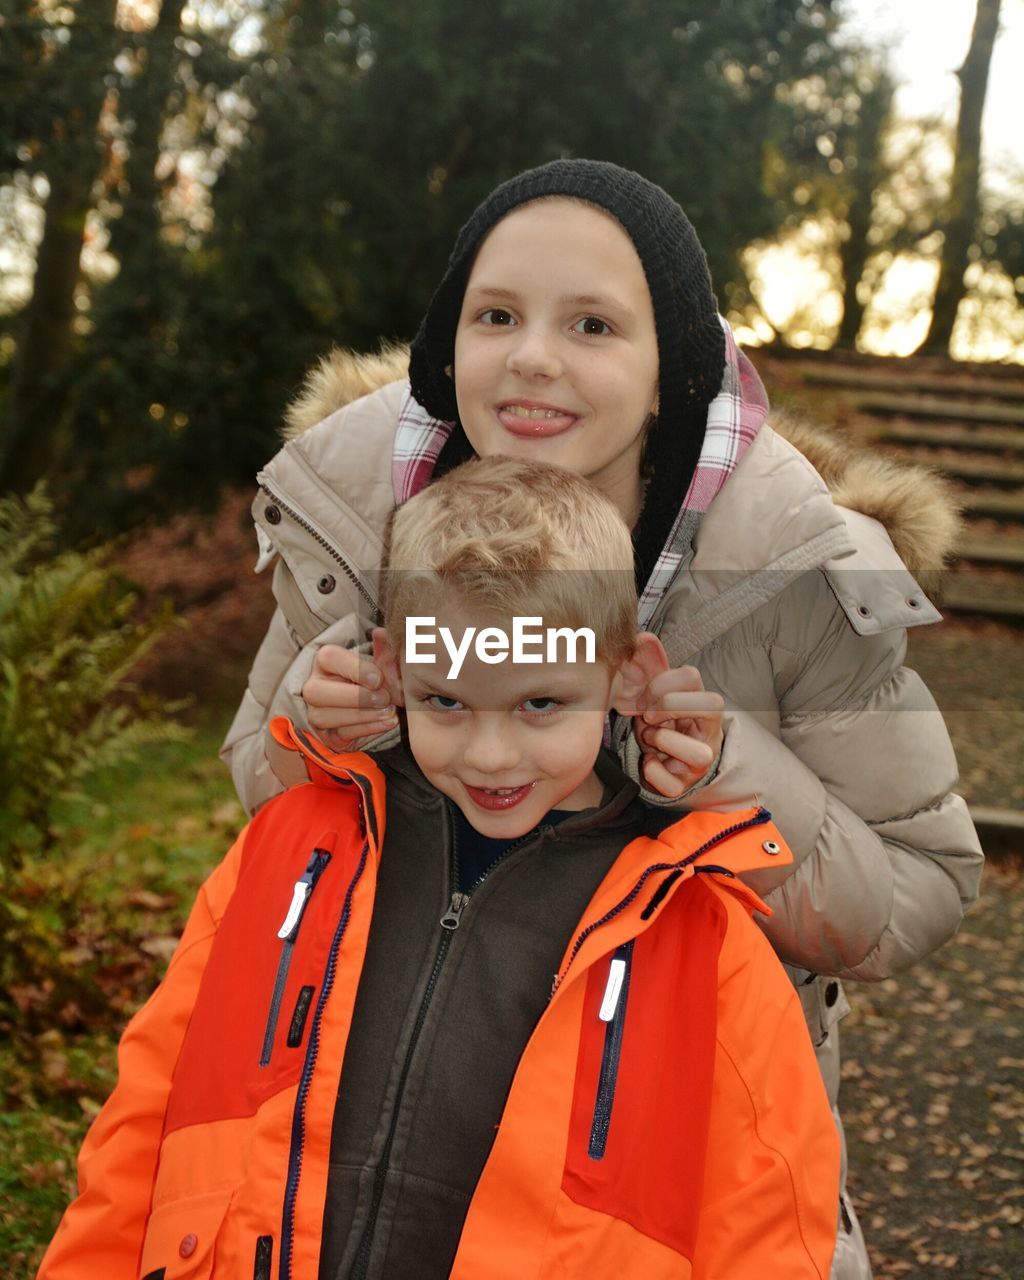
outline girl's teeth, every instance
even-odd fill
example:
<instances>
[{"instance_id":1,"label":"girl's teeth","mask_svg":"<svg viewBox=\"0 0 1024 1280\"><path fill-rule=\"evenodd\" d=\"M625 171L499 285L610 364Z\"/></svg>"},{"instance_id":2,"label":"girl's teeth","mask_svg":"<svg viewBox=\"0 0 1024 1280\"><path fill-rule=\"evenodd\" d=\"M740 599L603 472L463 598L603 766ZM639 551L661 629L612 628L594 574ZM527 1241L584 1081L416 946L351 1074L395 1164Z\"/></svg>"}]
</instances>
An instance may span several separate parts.
<instances>
[{"instance_id":1,"label":"girl's teeth","mask_svg":"<svg viewBox=\"0 0 1024 1280\"><path fill-rule=\"evenodd\" d=\"M564 416L559 411L547 409L530 409L517 405L511 405L506 408L516 416L533 419L548 419Z\"/></svg>"}]
</instances>

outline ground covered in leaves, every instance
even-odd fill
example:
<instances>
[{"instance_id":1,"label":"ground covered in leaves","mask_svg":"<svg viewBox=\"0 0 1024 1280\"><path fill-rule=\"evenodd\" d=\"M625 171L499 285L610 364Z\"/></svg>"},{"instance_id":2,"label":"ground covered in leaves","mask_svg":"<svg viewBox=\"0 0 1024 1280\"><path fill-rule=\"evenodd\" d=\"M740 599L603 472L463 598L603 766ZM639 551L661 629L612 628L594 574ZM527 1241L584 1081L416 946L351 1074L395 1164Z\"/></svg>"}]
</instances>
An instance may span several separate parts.
<instances>
[{"instance_id":1,"label":"ground covered in leaves","mask_svg":"<svg viewBox=\"0 0 1024 1280\"><path fill-rule=\"evenodd\" d=\"M920 673L942 710L956 749L961 776L960 789L969 803L1024 812L1024 630L982 620L948 619L942 625L917 628L908 633L908 664Z\"/></svg>"},{"instance_id":2,"label":"ground covered in leaves","mask_svg":"<svg viewBox=\"0 0 1024 1280\"><path fill-rule=\"evenodd\" d=\"M57 818L58 855L28 868L40 918L64 923L64 958L69 976L65 988L50 978L41 983L28 972L0 995L0 1274L7 1280L31 1278L64 1207L74 1193L75 1157L86 1128L114 1083L116 1040L125 1021L149 994L168 962L199 882L226 850L242 822L243 813L216 753L223 726L200 728L191 742L152 747L143 760L92 777L80 798L63 806Z\"/></svg>"},{"instance_id":3,"label":"ground covered in leaves","mask_svg":"<svg viewBox=\"0 0 1024 1280\"><path fill-rule=\"evenodd\" d=\"M924 1280L947 1274L962 1280L1020 1280L1024 1271L1024 862L1007 860L986 867L981 898L955 939L932 958L902 977L875 985L847 985L853 1011L844 1024L844 1059L841 1103L850 1145L851 1189L870 1248L877 1279Z\"/></svg>"}]
</instances>

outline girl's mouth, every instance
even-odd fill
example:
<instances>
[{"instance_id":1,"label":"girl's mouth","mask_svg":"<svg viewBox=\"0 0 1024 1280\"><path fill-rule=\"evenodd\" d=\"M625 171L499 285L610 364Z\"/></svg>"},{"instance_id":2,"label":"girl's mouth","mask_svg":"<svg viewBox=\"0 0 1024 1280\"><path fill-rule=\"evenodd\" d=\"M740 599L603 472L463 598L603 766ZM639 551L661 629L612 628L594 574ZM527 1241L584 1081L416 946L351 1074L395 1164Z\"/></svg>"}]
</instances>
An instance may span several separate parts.
<instances>
[{"instance_id":1,"label":"girl's mouth","mask_svg":"<svg viewBox=\"0 0 1024 1280\"><path fill-rule=\"evenodd\" d=\"M498 405L497 416L502 426L513 435L528 438L548 437L562 433L574 425L578 419L576 415L556 407L526 402L511 402Z\"/></svg>"},{"instance_id":2,"label":"girl's mouth","mask_svg":"<svg viewBox=\"0 0 1024 1280\"><path fill-rule=\"evenodd\" d=\"M489 789L475 787L463 784L467 793L472 801L481 808L490 811L504 811L515 807L524 800L533 790L536 784L532 782L518 787Z\"/></svg>"}]
</instances>

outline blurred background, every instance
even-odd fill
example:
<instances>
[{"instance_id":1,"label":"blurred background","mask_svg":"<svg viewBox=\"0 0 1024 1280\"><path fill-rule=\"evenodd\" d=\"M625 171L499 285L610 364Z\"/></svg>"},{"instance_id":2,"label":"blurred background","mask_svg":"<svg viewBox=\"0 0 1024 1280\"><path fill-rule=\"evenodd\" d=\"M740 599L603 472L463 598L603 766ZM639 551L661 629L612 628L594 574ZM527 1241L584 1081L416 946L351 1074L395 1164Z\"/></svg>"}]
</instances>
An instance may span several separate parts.
<instances>
[{"instance_id":1,"label":"blurred background","mask_svg":"<svg viewBox=\"0 0 1024 1280\"><path fill-rule=\"evenodd\" d=\"M1021 654L1024 494L1024 0L208 0L0 0L0 1034L0 1247L13 1276L30 1275L74 1185L73 1150L113 1080L116 1034L166 961L198 881L220 856L243 817L216 754L272 606L248 516L254 473L278 447L282 412L317 359L337 343L365 350L413 335L461 222L498 181L558 155L608 158L660 182L687 210L708 253L719 302L779 404L797 407L855 442L942 469L957 487L968 521L959 559L941 591L949 623L912 632L910 658L930 682L952 726L967 796L999 851L979 912L925 974L855 993L846 1075L855 1189L879 1276L1018 1277L1021 1273L1021 1010L1024 669Z\"/></svg>"},{"instance_id":2,"label":"blurred background","mask_svg":"<svg viewBox=\"0 0 1024 1280\"><path fill-rule=\"evenodd\" d=\"M497 181L560 154L609 158L662 183L687 210L707 250L722 309L747 343L905 354L920 350L974 360L1024 361L1024 156L1018 76L1024 45L1023 0L771 0L600 0L586 5L560 0L359 0L221 0L211 4L170 0L0 0L0 77L6 87L0 129L0 353L5 421L0 491L49 477L80 533L213 502L224 485L246 483L273 448L282 409L312 361L334 343L364 348L413 334L461 221Z\"/></svg>"}]
</instances>

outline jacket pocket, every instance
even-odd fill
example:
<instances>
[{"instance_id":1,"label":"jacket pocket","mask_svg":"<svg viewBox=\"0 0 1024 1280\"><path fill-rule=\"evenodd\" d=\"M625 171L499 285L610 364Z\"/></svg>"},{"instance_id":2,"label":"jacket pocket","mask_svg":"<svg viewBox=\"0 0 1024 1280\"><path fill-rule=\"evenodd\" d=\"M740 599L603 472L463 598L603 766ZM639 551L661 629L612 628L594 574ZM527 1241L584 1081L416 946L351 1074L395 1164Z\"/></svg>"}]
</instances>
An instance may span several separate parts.
<instances>
[{"instance_id":1,"label":"jacket pocket","mask_svg":"<svg viewBox=\"0 0 1024 1280\"><path fill-rule=\"evenodd\" d=\"M259 1062L260 1067L269 1065L281 1007L295 945L308 901L331 857L330 852L317 848L313 853L302 876L294 885L292 898L283 922L276 935L283 943L272 992Z\"/></svg>"},{"instance_id":2,"label":"jacket pocket","mask_svg":"<svg viewBox=\"0 0 1024 1280\"><path fill-rule=\"evenodd\" d=\"M164 1280L203 1280L213 1274L215 1247L231 1201L230 1193L220 1192L170 1201L154 1208L147 1224L139 1274L145 1280L152 1275Z\"/></svg>"},{"instance_id":3,"label":"jacket pocket","mask_svg":"<svg viewBox=\"0 0 1024 1280\"><path fill-rule=\"evenodd\" d=\"M594 1160L603 1159L614 1105L630 984L634 942L630 940L617 949L610 961L607 984L598 1017L606 1024L604 1044L588 1145L588 1156Z\"/></svg>"}]
</instances>

